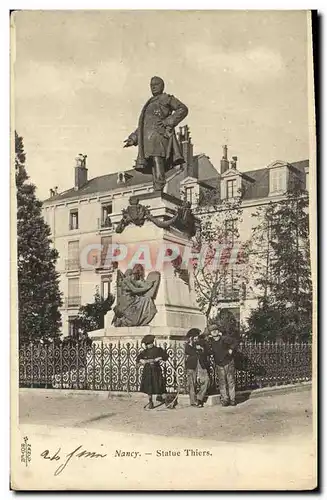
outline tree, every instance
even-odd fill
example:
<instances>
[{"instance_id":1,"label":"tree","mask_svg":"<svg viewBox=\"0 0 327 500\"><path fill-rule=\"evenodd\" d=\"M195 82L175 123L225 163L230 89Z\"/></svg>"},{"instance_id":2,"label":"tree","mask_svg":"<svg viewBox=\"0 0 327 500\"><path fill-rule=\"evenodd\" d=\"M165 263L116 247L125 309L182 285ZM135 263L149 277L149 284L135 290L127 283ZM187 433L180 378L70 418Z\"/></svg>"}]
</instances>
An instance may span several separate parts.
<instances>
[{"instance_id":1,"label":"tree","mask_svg":"<svg viewBox=\"0 0 327 500\"><path fill-rule=\"evenodd\" d=\"M19 331L19 339L20 343L41 339L45 340L58 338L61 325L61 317L59 309L62 304L61 294L59 290L59 275L55 267L58 256L58 252L51 246L50 229L44 220L41 210L43 205L35 196L36 187L30 182L25 166L26 156L24 150L23 139L15 131L15 170L17 205L17 245L18 279Z\"/></svg>"},{"instance_id":2,"label":"tree","mask_svg":"<svg viewBox=\"0 0 327 500\"><path fill-rule=\"evenodd\" d=\"M215 317L225 300L242 300L246 277L244 271L244 265L246 261L248 243L239 244L239 228L242 221L242 211L240 196L230 200L219 201L215 192L203 192L194 213L199 221L199 227L194 239L193 250L201 256L193 261L195 288L198 305L207 318L207 322Z\"/></svg>"},{"instance_id":3,"label":"tree","mask_svg":"<svg viewBox=\"0 0 327 500\"><path fill-rule=\"evenodd\" d=\"M249 319L249 335L258 338L283 339L297 340L310 337L312 325L312 287L311 280L309 234L308 205L308 193L296 187L285 199L275 203L271 202L268 206L259 209L253 216L260 222L254 228L253 240L256 244L257 249L252 255L256 254L257 272L255 284L261 293L257 309L253 310Z\"/></svg>"},{"instance_id":4,"label":"tree","mask_svg":"<svg viewBox=\"0 0 327 500\"><path fill-rule=\"evenodd\" d=\"M94 296L94 301L85 305L81 306L79 310L78 315L74 321L75 333L73 340L84 340L88 338L87 334L91 331L99 329L104 328L104 317L111 308L115 300L113 295L111 294L105 299L101 296L97 286L96 292Z\"/></svg>"}]
</instances>

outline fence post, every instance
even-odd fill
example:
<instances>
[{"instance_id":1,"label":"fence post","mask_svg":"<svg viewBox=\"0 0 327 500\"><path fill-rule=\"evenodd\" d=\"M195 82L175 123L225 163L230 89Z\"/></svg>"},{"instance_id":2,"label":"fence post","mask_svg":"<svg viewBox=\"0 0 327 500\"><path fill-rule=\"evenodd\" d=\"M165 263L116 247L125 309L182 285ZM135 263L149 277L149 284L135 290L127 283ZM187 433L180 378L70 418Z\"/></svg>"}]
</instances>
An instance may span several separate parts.
<instances>
[{"instance_id":1,"label":"fence post","mask_svg":"<svg viewBox=\"0 0 327 500\"><path fill-rule=\"evenodd\" d=\"M62 351L62 344L60 344L59 351L60 370L60 386L62 390L63 388L63 368Z\"/></svg>"},{"instance_id":2,"label":"fence post","mask_svg":"<svg viewBox=\"0 0 327 500\"><path fill-rule=\"evenodd\" d=\"M104 389L104 345L102 340L101 342L101 354L100 352L101 358L101 362L100 364L101 368L100 385L101 389Z\"/></svg>"},{"instance_id":3,"label":"fence post","mask_svg":"<svg viewBox=\"0 0 327 500\"><path fill-rule=\"evenodd\" d=\"M139 389L140 384L139 383L139 376L140 366L138 362L137 361L137 357L139 353L139 344L137 339L136 344L136 361L135 359L136 365L136 391L140 390Z\"/></svg>"},{"instance_id":4,"label":"fence post","mask_svg":"<svg viewBox=\"0 0 327 500\"><path fill-rule=\"evenodd\" d=\"M121 389L121 344L119 339L118 344L118 357L117 361L118 371L118 391L122 390Z\"/></svg>"},{"instance_id":5,"label":"fence post","mask_svg":"<svg viewBox=\"0 0 327 500\"><path fill-rule=\"evenodd\" d=\"M110 391L112 391L112 343L110 343L109 346L109 379L109 383Z\"/></svg>"},{"instance_id":6,"label":"fence post","mask_svg":"<svg viewBox=\"0 0 327 500\"><path fill-rule=\"evenodd\" d=\"M130 367L130 344L131 343L127 342L126 347L127 365L127 391L129 394L130 390L130 383L129 379Z\"/></svg>"},{"instance_id":7,"label":"fence post","mask_svg":"<svg viewBox=\"0 0 327 500\"><path fill-rule=\"evenodd\" d=\"M80 389L80 378L79 374L80 368L79 358L80 350L80 345L84 345L78 340L76 344L76 371L77 369L76 378L76 388L79 389Z\"/></svg>"},{"instance_id":8,"label":"fence post","mask_svg":"<svg viewBox=\"0 0 327 500\"><path fill-rule=\"evenodd\" d=\"M92 348L92 381L92 385L94 391L95 389L95 381L96 377L95 368L95 346L93 343Z\"/></svg>"}]
</instances>

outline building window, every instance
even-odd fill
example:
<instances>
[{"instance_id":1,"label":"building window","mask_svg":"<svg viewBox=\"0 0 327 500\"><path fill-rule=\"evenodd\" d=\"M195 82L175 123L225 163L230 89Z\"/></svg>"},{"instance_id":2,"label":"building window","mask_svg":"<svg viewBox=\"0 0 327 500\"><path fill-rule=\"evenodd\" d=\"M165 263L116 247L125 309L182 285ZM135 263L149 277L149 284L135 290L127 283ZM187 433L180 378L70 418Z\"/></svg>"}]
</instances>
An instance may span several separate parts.
<instances>
[{"instance_id":1,"label":"building window","mask_svg":"<svg viewBox=\"0 0 327 500\"><path fill-rule=\"evenodd\" d=\"M234 180L227 180L226 183L226 197L227 199L231 199L235 197L236 195L236 179L232 179Z\"/></svg>"},{"instance_id":2,"label":"building window","mask_svg":"<svg viewBox=\"0 0 327 500\"><path fill-rule=\"evenodd\" d=\"M68 258L66 262L66 270L70 271L79 269L79 263L80 265L79 258L79 241L77 240L75 241L69 241L68 244Z\"/></svg>"},{"instance_id":3,"label":"building window","mask_svg":"<svg viewBox=\"0 0 327 500\"><path fill-rule=\"evenodd\" d=\"M285 175L285 169L278 168L274 168L270 170L270 192L282 192L286 190Z\"/></svg>"},{"instance_id":4,"label":"building window","mask_svg":"<svg viewBox=\"0 0 327 500\"><path fill-rule=\"evenodd\" d=\"M70 217L69 228L70 230L74 230L79 228L78 217L78 210L76 209L70 211Z\"/></svg>"},{"instance_id":5,"label":"building window","mask_svg":"<svg viewBox=\"0 0 327 500\"><path fill-rule=\"evenodd\" d=\"M125 183L125 176L124 172L119 172L117 176L117 182L118 184L123 183Z\"/></svg>"},{"instance_id":6,"label":"building window","mask_svg":"<svg viewBox=\"0 0 327 500\"><path fill-rule=\"evenodd\" d=\"M110 263L109 261L110 257L110 255L109 248L112 243L112 237L110 236L106 236L101 238L101 266L104 267L104 266L109 267Z\"/></svg>"},{"instance_id":7,"label":"building window","mask_svg":"<svg viewBox=\"0 0 327 500\"><path fill-rule=\"evenodd\" d=\"M109 297L110 291L110 280L109 276L103 276L101 280L101 297L105 300Z\"/></svg>"},{"instance_id":8,"label":"building window","mask_svg":"<svg viewBox=\"0 0 327 500\"><path fill-rule=\"evenodd\" d=\"M70 337L75 337L75 339L78 335L78 330L75 321L77 317L75 316L69 316L68 319L68 333Z\"/></svg>"},{"instance_id":9,"label":"building window","mask_svg":"<svg viewBox=\"0 0 327 500\"><path fill-rule=\"evenodd\" d=\"M68 280L68 293L67 306L70 307L79 307L80 305L79 284L79 278L71 278L69 279Z\"/></svg>"},{"instance_id":10,"label":"building window","mask_svg":"<svg viewBox=\"0 0 327 500\"><path fill-rule=\"evenodd\" d=\"M111 219L110 216L112 213L112 203L107 203L106 205L102 205L101 224L102 227L111 227L112 225Z\"/></svg>"},{"instance_id":11,"label":"building window","mask_svg":"<svg viewBox=\"0 0 327 500\"><path fill-rule=\"evenodd\" d=\"M232 269L226 271L226 273L223 278L222 295L222 300L228 300L232 301L239 300L239 290L240 292L239 284L239 280L236 272Z\"/></svg>"},{"instance_id":12,"label":"building window","mask_svg":"<svg viewBox=\"0 0 327 500\"><path fill-rule=\"evenodd\" d=\"M185 190L185 200L190 203L193 204L194 202L194 187L186 187Z\"/></svg>"},{"instance_id":13,"label":"building window","mask_svg":"<svg viewBox=\"0 0 327 500\"><path fill-rule=\"evenodd\" d=\"M236 222L238 222L234 219L230 219L232 220L226 220L225 223L225 239L226 243L229 243L233 245L236 238Z\"/></svg>"}]
</instances>

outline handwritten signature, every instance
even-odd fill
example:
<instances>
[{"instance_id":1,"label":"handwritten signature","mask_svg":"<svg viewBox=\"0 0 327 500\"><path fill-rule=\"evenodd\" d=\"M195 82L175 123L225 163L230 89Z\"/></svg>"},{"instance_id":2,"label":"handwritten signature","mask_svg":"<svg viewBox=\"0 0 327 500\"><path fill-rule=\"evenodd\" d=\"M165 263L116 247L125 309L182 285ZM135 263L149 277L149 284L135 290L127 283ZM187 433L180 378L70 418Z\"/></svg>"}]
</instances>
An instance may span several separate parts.
<instances>
[{"instance_id":1,"label":"handwritten signature","mask_svg":"<svg viewBox=\"0 0 327 500\"><path fill-rule=\"evenodd\" d=\"M73 457L76 458L86 458L95 459L104 458L108 455L95 452L91 452L83 449L82 444L75 449L75 450L71 452L66 454L64 458L65 462L61 463L54 473L55 476L57 476L63 472L66 467ZM45 460L53 461L57 462L62 460L61 455L61 447L54 453L52 453L47 449L42 452L41 455Z\"/></svg>"}]
</instances>

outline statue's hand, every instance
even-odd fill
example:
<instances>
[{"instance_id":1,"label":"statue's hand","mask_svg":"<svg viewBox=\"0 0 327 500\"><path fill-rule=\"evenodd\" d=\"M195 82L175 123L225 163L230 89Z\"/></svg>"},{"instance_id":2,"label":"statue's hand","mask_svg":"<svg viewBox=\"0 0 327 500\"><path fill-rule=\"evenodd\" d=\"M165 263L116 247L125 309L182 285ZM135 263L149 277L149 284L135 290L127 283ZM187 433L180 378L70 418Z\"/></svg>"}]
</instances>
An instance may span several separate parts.
<instances>
[{"instance_id":1,"label":"statue's hand","mask_svg":"<svg viewBox=\"0 0 327 500\"><path fill-rule=\"evenodd\" d=\"M124 146L123 146L124 148L129 147L134 145L134 143L132 139L130 138L126 138L128 139L124 140Z\"/></svg>"}]
</instances>

